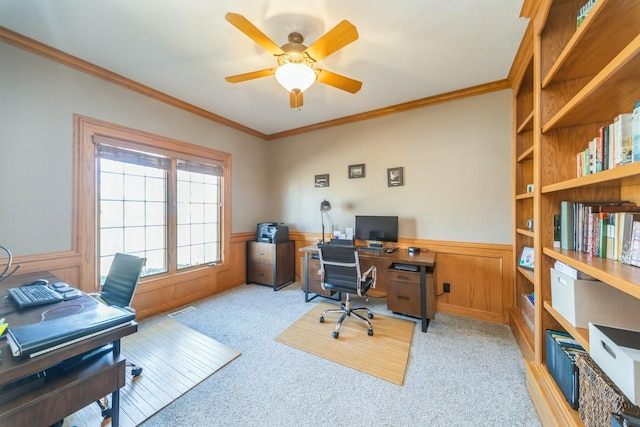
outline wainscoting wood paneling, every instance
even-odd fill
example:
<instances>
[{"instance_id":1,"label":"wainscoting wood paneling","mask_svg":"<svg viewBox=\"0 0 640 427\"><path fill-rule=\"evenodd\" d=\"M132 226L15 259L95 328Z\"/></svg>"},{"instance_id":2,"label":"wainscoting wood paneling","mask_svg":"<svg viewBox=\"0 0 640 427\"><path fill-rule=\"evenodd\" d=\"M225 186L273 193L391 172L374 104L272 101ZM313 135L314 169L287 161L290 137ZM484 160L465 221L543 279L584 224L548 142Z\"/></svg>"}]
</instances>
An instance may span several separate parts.
<instances>
[{"instance_id":1,"label":"wainscoting wood paneling","mask_svg":"<svg viewBox=\"0 0 640 427\"><path fill-rule=\"evenodd\" d=\"M437 298L436 311L448 312L499 323L506 323L508 319L508 310L513 304L513 280L514 268L512 264L512 249L510 245L406 239L401 238L396 246L401 250L413 246L437 252L436 258L435 281ZM295 240L299 258L303 258L298 249L315 244L320 240L320 233L289 232L290 239ZM380 284L372 295L386 297L386 284ZM296 262L296 280L302 283L302 262ZM451 293L443 293L443 283L450 283Z\"/></svg>"},{"instance_id":2,"label":"wainscoting wood paneling","mask_svg":"<svg viewBox=\"0 0 640 427\"><path fill-rule=\"evenodd\" d=\"M511 245L505 245L406 239L401 239L397 246L402 250L410 246L416 246L437 252L435 274L437 299L436 310L494 322L507 323L508 311L514 300L512 282L514 271ZM168 311L246 283L246 242L255 239L255 232L233 233L230 242L229 253L224 255L224 263L218 266L206 267L171 276L161 276L142 279L132 305L136 309L138 319ZM82 256L74 252L56 253L14 258L14 265L22 264L18 272L49 271L61 279L88 292L94 292L93 284L79 285L82 269ZM302 265L300 248L317 243L320 237L317 233L290 232L290 239L295 241L296 255L296 281L301 282ZM451 284L451 293L442 293L444 282ZM382 286L377 291L381 291L387 287Z\"/></svg>"},{"instance_id":3,"label":"wainscoting wood paneling","mask_svg":"<svg viewBox=\"0 0 640 427\"><path fill-rule=\"evenodd\" d=\"M198 300L227 290L239 285L246 283L246 241L255 239L255 233L238 233L231 236L229 253L224 258L224 264L190 271L186 273L162 278L142 280L137 291L132 304L137 313L137 318L141 319L180 307Z\"/></svg>"}]
</instances>

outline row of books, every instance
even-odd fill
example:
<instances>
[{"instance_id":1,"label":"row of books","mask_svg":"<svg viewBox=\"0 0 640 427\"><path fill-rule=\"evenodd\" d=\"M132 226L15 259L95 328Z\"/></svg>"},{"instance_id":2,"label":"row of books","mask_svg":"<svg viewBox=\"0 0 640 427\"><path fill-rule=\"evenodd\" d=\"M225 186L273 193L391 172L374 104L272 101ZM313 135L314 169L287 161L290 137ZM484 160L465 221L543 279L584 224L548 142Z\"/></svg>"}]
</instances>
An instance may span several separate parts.
<instances>
[{"instance_id":1,"label":"row of books","mask_svg":"<svg viewBox=\"0 0 640 427\"><path fill-rule=\"evenodd\" d=\"M640 100L634 106L633 113L623 113L616 116L611 124L600 127L598 135L587 143L586 148L576 154L576 173L578 177L596 173L634 162L640 161Z\"/></svg>"},{"instance_id":2,"label":"row of books","mask_svg":"<svg viewBox=\"0 0 640 427\"><path fill-rule=\"evenodd\" d=\"M583 202L561 201L560 206L560 245L562 249L584 252L594 256L619 261L623 263L640 267L640 208L634 202L626 201L602 202Z\"/></svg>"},{"instance_id":3,"label":"row of books","mask_svg":"<svg viewBox=\"0 0 640 427\"><path fill-rule=\"evenodd\" d=\"M578 10L577 17L576 29L579 28L591 9L595 4L597 0L589 0Z\"/></svg>"}]
</instances>

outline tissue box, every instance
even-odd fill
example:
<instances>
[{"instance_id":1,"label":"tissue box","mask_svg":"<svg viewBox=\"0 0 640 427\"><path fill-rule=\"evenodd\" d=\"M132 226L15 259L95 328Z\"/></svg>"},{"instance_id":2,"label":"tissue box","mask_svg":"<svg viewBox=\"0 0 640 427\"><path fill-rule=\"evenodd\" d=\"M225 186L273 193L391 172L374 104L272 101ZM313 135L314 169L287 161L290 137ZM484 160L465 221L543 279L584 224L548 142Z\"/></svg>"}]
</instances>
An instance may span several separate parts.
<instances>
[{"instance_id":1,"label":"tissue box","mask_svg":"<svg viewBox=\"0 0 640 427\"><path fill-rule=\"evenodd\" d=\"M633 404L640 405L640 331L634 331L615 328L589 323L590 347L590 356Z\"/></svg>"},{"instance_id":2,"label":"tissue box","mask_svg":"<svg viewBox=\"0 0 640 427\"><path fill-rule=\"evenodd\" d=\"M557 311L573 326L581 328L589 328L589 322L608 325L623 328L640 330L640 318L637 314L640 310L640 300L632 297L602 282L595 280L576 280L557 270L552 268L551 275L552 306Z\"/></svg>"}]
</instances>

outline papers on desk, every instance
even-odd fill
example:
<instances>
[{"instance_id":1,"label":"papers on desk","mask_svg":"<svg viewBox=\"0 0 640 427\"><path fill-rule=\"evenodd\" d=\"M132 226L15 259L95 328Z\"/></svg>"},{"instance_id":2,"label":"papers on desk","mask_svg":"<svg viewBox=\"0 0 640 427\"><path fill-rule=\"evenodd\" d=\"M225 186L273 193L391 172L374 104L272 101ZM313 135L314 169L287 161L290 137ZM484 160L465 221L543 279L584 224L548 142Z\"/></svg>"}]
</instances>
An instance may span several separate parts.
<instances>
[{"instance_id":1,"label":"papers on desk","mask_svg":"<svg viewBox=\"0 0 640 427\"><path fill-rule=\"evenodd\" d=\"M85 308L77 313L55 319L8 329L7 338L13 356L19 359L32 358L49 352L130 324L136 318L134 313L122 308L100 304L98 304Z\"/></svg>"}]
</instances>

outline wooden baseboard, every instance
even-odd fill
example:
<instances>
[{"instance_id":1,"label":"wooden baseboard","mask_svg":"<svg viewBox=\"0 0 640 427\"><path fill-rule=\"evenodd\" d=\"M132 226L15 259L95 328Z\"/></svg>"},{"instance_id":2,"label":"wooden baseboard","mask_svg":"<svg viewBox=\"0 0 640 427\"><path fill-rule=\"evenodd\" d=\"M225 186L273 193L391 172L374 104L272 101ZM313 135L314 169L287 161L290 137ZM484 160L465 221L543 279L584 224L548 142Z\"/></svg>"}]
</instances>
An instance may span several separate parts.
<instances>
[{"instance_id":1,"label":"wooden baseboard","mask_svg":"<svg viewBox=\"0 0 640 427\"><path fill-rule=\"evenodd\" d=\"M578 412L572 409L566 401L564 396L556 384L554 379L544 365L536 365L534 362L526 361L526 373L528 390L543 426L548 427L564 426L569 427L584 427L584 424L580 418Z\"/></svg>"}]
</instances>

